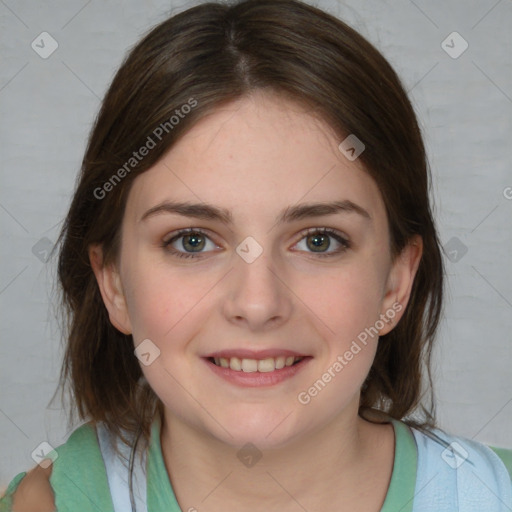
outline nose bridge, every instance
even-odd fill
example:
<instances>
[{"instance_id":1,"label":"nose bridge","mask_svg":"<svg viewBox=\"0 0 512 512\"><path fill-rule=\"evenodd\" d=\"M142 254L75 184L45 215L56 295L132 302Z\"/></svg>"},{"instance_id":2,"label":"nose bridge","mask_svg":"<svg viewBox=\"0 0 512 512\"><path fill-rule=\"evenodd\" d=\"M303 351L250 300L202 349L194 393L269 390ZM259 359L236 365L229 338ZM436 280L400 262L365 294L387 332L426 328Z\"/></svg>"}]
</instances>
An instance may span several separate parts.
<instances>
[{"instance_id":1,"label":"nose bridge","mask_svg":"<svg viewBox=\"0 0 512 512\"><path fill-rule=\"evenodd\" d=\"M229 277L229 289L224 308L224 313L229 321L244 322L252 329L262 328L268 323L284 322L292 310L289 291L283 282L283 278L279 275L282 271L278 261L274 261L272 251L261 246L255 239L249 237L237 246L234 268Z\"/></svg>"}]
</instances>

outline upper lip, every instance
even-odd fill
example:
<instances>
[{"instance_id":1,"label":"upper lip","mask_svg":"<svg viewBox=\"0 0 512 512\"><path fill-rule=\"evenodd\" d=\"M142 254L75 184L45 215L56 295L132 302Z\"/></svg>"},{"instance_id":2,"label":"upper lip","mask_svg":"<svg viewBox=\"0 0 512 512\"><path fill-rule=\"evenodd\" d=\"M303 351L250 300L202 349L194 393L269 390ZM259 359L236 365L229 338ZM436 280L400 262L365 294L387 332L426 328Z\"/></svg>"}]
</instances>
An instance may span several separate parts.
<instances>
[{"instance_id":1,"label":"upper lip","mask_svg":"<svg viewBox=\"0 0 512 512\"><path fill-rule=\"evenodd\" d=\"M306 355L302 353L290 350L280 349L269 349L256 351L245 349L228 349L210 353L203 357L210 358L224 358L229 359L233 357L236 357L240 359L253 359L260 360L268 358L287 357L293 356L296 357L306 357Z\"/></svg>"}]
</instances>

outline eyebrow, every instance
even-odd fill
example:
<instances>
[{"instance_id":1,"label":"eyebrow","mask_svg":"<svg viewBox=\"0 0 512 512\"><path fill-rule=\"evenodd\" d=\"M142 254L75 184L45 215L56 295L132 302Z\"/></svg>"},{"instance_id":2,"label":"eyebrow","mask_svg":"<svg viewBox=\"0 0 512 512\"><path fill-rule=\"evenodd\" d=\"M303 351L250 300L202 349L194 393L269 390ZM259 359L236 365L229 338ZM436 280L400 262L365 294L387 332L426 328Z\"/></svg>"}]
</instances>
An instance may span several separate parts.
<instances>
[{"instance_id":1,"label":"eyebrow","mask_svg":"<svg viewBox=\"0 0 512 512\"><path fill-rule=\"evenodd\" d=\"M305 218L325 216L343 213L351 213L358 214L366 220L371 221L371 215L364 208L349 200L343 200L324 203L309 203L290 206L281 212L276 219L276 224L281 224L301 220ZM153 216L166 213L173 214L205 220L219 221L227 225L233 225L233 216L231 211L206 203L201 203L179 202L167 200L145 211L140 220L141 222Z\"/></svg>"}]
</instances>

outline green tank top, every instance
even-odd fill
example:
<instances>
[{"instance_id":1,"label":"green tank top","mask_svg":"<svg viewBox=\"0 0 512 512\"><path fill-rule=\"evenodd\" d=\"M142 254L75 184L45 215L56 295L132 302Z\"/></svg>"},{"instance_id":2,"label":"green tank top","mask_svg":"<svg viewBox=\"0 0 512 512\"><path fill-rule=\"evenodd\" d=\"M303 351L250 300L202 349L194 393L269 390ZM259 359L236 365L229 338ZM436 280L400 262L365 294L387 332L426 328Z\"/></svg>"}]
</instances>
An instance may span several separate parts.
<instances>
[{"instance_id":1,"label":"green tank top","mask_svg":"<svg viewBox=\"0 0 512 512\"><path fill-rule=\"evenodd\" d=\"M76 429L65 443L56 448L58 456L53 465L50 482L55 495L56 510L60 512L114 512L106 472L95 429L89 424L84 424ZM413 434L407 425L400 421L392 420L395 433L395 451L393 471L387 494L381 512L412 512L413 500L415 489L417 461L417 450ZM182 512L175 497L164 463L160 443L160 421L156 419L151 428L151 437L147 460L147 512ZM13 478L0 502L0 512L11 512L12 495L27 472L21 472ZM503 461L512 476L512 450L491 447Z\"/></svg>"}]
</instances>

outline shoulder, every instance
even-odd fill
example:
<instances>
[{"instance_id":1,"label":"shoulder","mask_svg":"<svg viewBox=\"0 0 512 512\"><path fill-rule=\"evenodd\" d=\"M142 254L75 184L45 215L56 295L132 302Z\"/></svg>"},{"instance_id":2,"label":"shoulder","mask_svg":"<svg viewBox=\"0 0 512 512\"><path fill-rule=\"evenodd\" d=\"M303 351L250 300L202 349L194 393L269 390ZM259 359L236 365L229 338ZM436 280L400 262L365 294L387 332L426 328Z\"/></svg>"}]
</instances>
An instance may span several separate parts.
<instances>
[{"instance_id":1,"label":"shoulder","mask_svg":"<svg viewBox=\"0 0 512 512\"><path fill-rule=\"evenodd\" d=\"M417 485L428 485L430 491L435 495L441 496L447 493L451 499L457 499L461 510L476 510L470 507L470 503L477 503L482 505L483 509L491 511L501 510L500 504L505 503L512 508L512 483L509 471L503 459L490 447L480 442L462 437L449 434L438 428L429 430L417 430L412 428L418 449Z\"/></svg>"},{"instance_id":2,"label":"shoulder","mask_svg":"<svg viewBox=\"0 0 512 512\"><path fill-rule=\"evenodd\" d=\"M512 449L508 449L491 446L488 447L493 450L501 460L507 469L512 481Z\"/></svg>"},{"instance_id":3,"label":"shoulder","mask_svg":"<svg viewBox=\"0 0 512 512\"><path fill-rule=\"evenodd\" d=\"M434 455L447 466L453 469L457 469L467 462L475 470L482 469L482 471L487 470L504 474L510 479L510 475L512 468L512 450L492 447L481 442L463 437L450 434L439 428L427 430L413 430L419 450L423 451L423 456Z\"/></svg>"},{"instance_id":4,"label":"shoulder","mask_svg":"<svg viewBox=\"0 0 512 512\"><path fill-rule=\"evenodd\" d=\"M12 498L12 508L13 512L55 512L54 494L50 482L50 477L52 469L51 465L47 468L43 468L38 465L27 473L20 482Z\"/></svg>"},{"instance_id":5,"label":"shoulder","mask_svg":"<svg viewBox=\"0 0 512 512\"><path fill-rule=\"evenodd\" d=\"M21 478L16 486L13 485L12 504L12 512L53 512L57 510L72 510L76 507L84 511L103 503L110 509L110 496L103 461L99 447L95 427L90 423L86 423L75 429L69 437L66 442L55 448L52 457L52 464L45 469L38 465Z\"/></svg>"}]
</instances>

